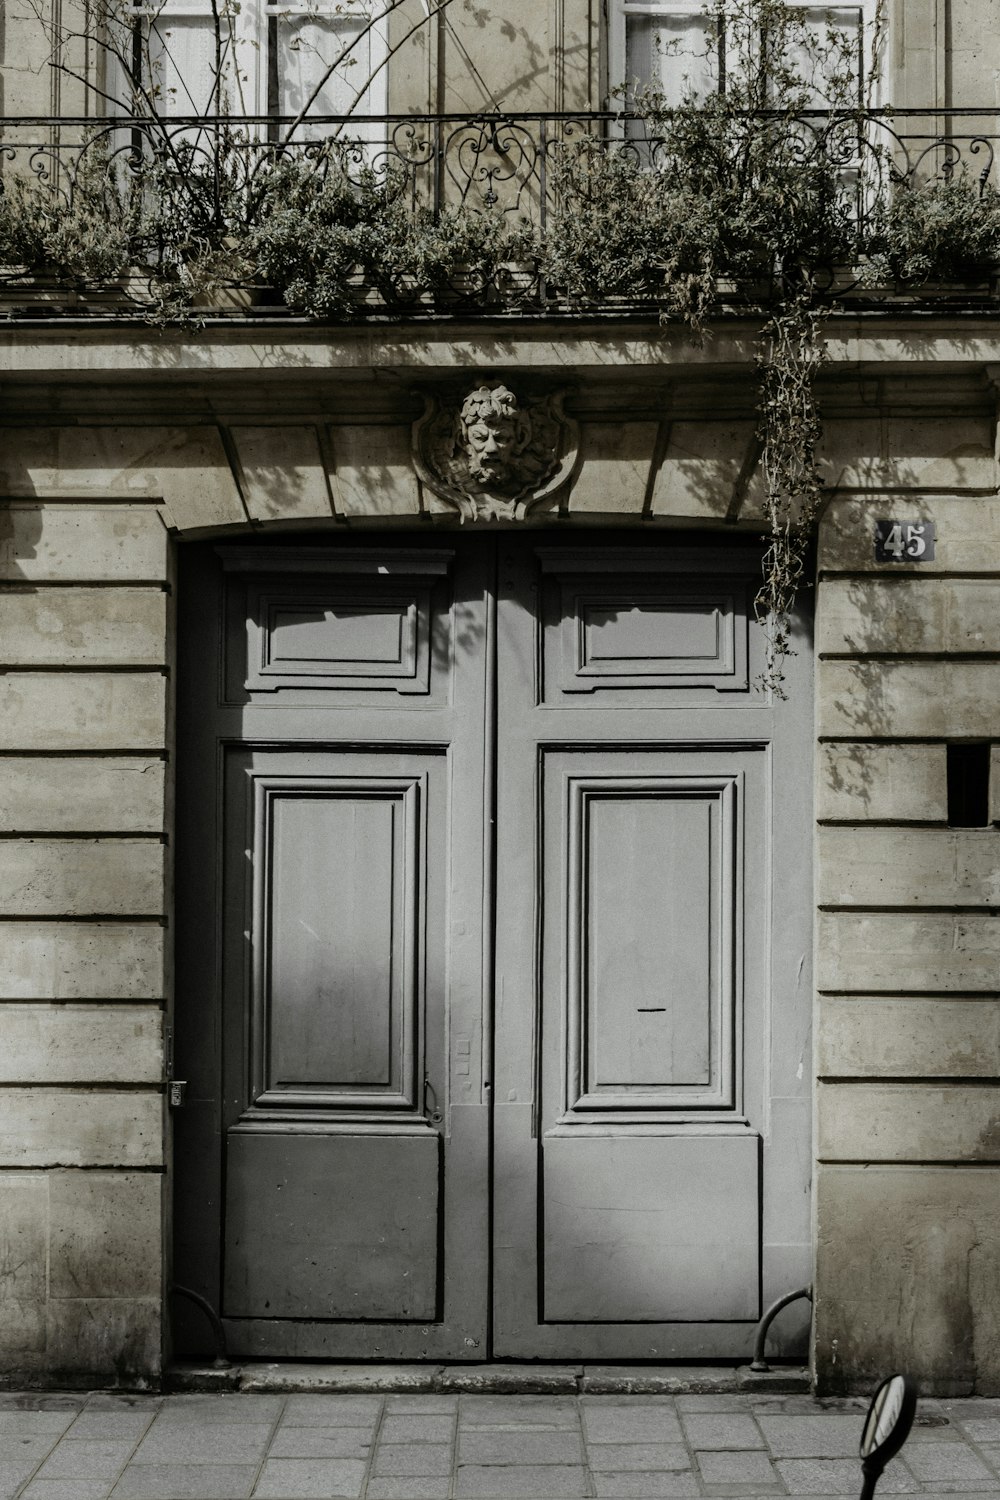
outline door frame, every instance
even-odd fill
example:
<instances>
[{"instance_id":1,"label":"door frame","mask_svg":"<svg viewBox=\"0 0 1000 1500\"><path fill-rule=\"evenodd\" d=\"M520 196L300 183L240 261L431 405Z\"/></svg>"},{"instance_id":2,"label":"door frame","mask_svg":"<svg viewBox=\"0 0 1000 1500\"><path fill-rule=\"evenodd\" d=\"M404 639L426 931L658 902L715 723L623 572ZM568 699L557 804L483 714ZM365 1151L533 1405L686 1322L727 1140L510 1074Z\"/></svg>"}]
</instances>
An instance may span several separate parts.
<instances>
[{"instance_id":1,"label":"door frame","mask_svg":"<svg viewBox=\"0 0 1000 1500\"><path fill-rule=\"evenodd\" d=\"M496 1218L495 1178L498 1172L497 1152L503 1161L507 1124L517 1108L532 1115L536 1103L507 1099L503 1080L495 1077L493 1043L498 1007L502 1009L502 995L493 988L497 981L493 950L497 941L493 883L496 877L495 852L490 845L491 817L484 816L483 871L483 909L493 919L484 921L481 948L484 1024L481 1057L485 1115L476 1127L477 1139L488 1147L489 1203L483 1211L488 1225L487 1248L475 1279L484 1283L482 1340L470 1335L459 1351L437 1352L429 1345L423 1355L365 1346L348 1353L331 1337L328 1349L315 1356L330 1358L454 1358L482 1360L493 1358L544 1358L588 1357L562 1353L536 1331L531 1349L509 1338L509 1330L494 1327L494 1261L497 1235L505 1233L502 1218ZM405 531L353 533L343 546L359 545L374 548L409 548L417 541L431 547L451 546L461 550L489 552L488 541L494 541L498 565L509 542L515 551L568 540L565 532L520 529L459 537L449 531L435 531L432 537ZM201 1256L213 1261L208 1245L214 1231L190 1211L190 1193L187 1201L175 1191L174 1232L188 1267ZM788 785L794 788L795 816L807 844L811 838L809 803L812 788L808 786L812 762L811 738L802 737L809 748L805 767L790 762L774 766L772 778L789 777ZM790 692L806 719L811 711L811 646L806 625L799 625L799 654L787 663ZM484 703L495 702L497 691L497 589L486 589L484 621L487 641L491 644L485 660ZM660 1346L654 1351L647 1343L615 1357L672 1359L721 1356L698 1341L697 1325L691 1325L690 1334L668 1348ZM189 666L192 646L197 657L205 655L204 620L195 642L196 631L182 591L180 595L181 669L183 673L186 640ZM599 550L612 545L636 547L636 533L574 531L572 544ZM263 534L254 539L256 546L329 546L330 535L276 534ZM483 755L487 785L491 777L496 797L498 747L495 739L497 712L487 713ZM705 537L690 537L659 531L642 535L643 544L657 549L668 543L682 552L697 543L705 544ZM176 1146L174 1156L183 1155L198 1104L194 1100L174 1115ZM176 1303L179 1329L188 1342L205 1346L199 1335L199 1315ZM201 904L203 915L218 897L217 876L208 879L194 875L191 890L204 896ZM176 1038L178 1069L182 1074L192 1071L185 1053L185 1040L178 1027ZM787 1276L779 1276L773 1287L762 1286L764 1300L787 1290L790 1283ZM506 1180L514 1195L523 1193L524 1179L505 1166ZM204 1204L213 1201L213 1185L202 1180L194 1195ZM483 1184L474 1171L469 1173L463 1189L473 1196ZM274 1352L261 1345L247 1356L253 1358L275 1357ZM200 547L210 552L217 543L185 543L185 551ZM717 559L722 549L712 537L708 557ZM808 881L802 881L802 895L811 915ZM222 643L217 631L214 646L217 660L221 654ZM180 869L185 870L182 833ZM812 1104L806 1099L806 1127ZM805 1020L811 1022L811 1005L807 1005ZM782 913L768 913L780 922ZM218 1192L214 1190L214 1200L219 1211ZM811 1098L811 1080L807 1077L808 1092ZM291 1347L285 1357L296 1357ZM800 1155L804 1142L800 1139L798 1147ZM803 976L808 979L808 961Z\"/></svg>"}]
</instances>

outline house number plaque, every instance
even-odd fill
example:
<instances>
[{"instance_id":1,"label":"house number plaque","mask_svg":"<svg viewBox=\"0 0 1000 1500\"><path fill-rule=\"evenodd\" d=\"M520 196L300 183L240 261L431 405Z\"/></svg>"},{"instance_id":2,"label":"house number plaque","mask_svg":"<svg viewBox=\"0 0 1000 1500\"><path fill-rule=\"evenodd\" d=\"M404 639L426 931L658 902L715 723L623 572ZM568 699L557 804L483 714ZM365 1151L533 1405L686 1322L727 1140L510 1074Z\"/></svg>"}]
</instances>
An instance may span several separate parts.
<instances>
[{"instance_id":1,"label":"house number plaque","mask_svg":"<svg viewBox=\"0 0 1000 1500\"><path fill-rule=\"evenodd\" d=\"M900 563L929 562L934 560L936 532L934 523L925 521L904 522L879 519L876 523L875 540L875 559L879 562Z\"/></svg>"}]
</instances>

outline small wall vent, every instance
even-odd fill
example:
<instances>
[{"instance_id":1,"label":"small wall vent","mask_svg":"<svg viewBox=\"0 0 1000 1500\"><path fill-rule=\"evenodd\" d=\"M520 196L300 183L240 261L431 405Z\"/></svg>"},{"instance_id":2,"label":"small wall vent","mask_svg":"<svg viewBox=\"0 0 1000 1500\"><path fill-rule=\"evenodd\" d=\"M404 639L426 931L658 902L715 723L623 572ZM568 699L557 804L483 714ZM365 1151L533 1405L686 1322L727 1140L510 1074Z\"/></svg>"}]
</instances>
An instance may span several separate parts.
<instances>
[{"instance_id":1,"label":"small wall vent","mask_svg":"<svg viewBox=\"0 0 1000 1500\"><path fill-rule=\"evenodd\" d=\"M949 826L966 828L987 826L989 822L989 788L991 753L991 744L985 743L957 743L947 745L947 793Z\"/></svg>"}]
</instances>

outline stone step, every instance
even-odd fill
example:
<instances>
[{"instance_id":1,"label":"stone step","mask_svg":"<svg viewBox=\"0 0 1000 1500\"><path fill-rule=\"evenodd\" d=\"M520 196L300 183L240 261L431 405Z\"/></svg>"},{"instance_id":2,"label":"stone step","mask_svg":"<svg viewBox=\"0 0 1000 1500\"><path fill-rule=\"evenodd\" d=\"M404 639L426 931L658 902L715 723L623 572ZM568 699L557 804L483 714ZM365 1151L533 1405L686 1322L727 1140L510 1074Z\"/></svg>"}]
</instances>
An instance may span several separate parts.
<instances>
[{"instance_id":1,"label":"stone step","mask_svg":"<svg viewBox=\"0 0 1000 1500\"><path fill-rule=\"evenodd\" d=\"M539 1394L629 1394L656 1395L745 1393L749 1392L802 1393L811 1390L808 1368L784 1364L763 1372L752 1371L749 1366L611 1365L553 1365L529 1363L463 1364L331 1364L315 1362L248 1362L225 1365L210 1363L178 1363L168 1367L163 1382L170 1391L233 1391L261 1393L389 1392Z\"/></svg>"}]
</instances>

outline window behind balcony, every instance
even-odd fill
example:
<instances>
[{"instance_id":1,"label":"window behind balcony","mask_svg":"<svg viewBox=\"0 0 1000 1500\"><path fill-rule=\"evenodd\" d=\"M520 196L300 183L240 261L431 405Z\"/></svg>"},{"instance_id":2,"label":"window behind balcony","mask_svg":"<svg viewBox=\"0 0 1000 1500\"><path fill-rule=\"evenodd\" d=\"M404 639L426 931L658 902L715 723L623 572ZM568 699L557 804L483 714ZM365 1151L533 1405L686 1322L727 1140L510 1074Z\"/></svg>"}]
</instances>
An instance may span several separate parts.
<instances>
[{"instance_id":1,"label":"window behind balcony","mask_svg":"<svg viewBox=\"0 0 1000 1500\"><path fill-rule=\"evenodd\" d=\"M306 117L294 134L299 141L330 133L329 128L310 122L321 116L349 116L359 124L349 134L364 134L364 120L385 110L386 82L384 27L371 22L368 10L349 0L301 0L285 5L253 0L181 0L163 0L160 4L136 6L132 74L151 92L156 108L165 115L269 115L272 119Z\"/></svg>"},{"instance_id":2,"label":"window behind balcony","mask_svg":"<svg viewBox=\"0 0 1000 1500\"><path fill-rule=\"evenodd\" d=\"M611 0L611 29L609 39L609 77L612 99L636 100L649 90L660 92L669 105L727 90L727 77L739 63L724 23L719 30L708 18L703 0ZM809 88L808 107L823 109L835 104L870 105L877 102L879 38L876 34L876 0L848 5L794 4L792 8L801 11L811 40L790 59ZM833 98L826 74L834 65L840 78Z\"/></svg>"},{"instance_id":3,"label":"window behind balcony","mask_svg":"<svg viewBox=\"0 0 1000 1500\"><path fill-rule=\"evenodd\" d=\"M332 0L321 0L320 4L267 5L268 63L268 113L294 117L305 111L312 116L349 114L360 121L366 115L384 112L386 96L385 44L382 29L369 25L365 16Z\"/></svg>"}]
</instances>

